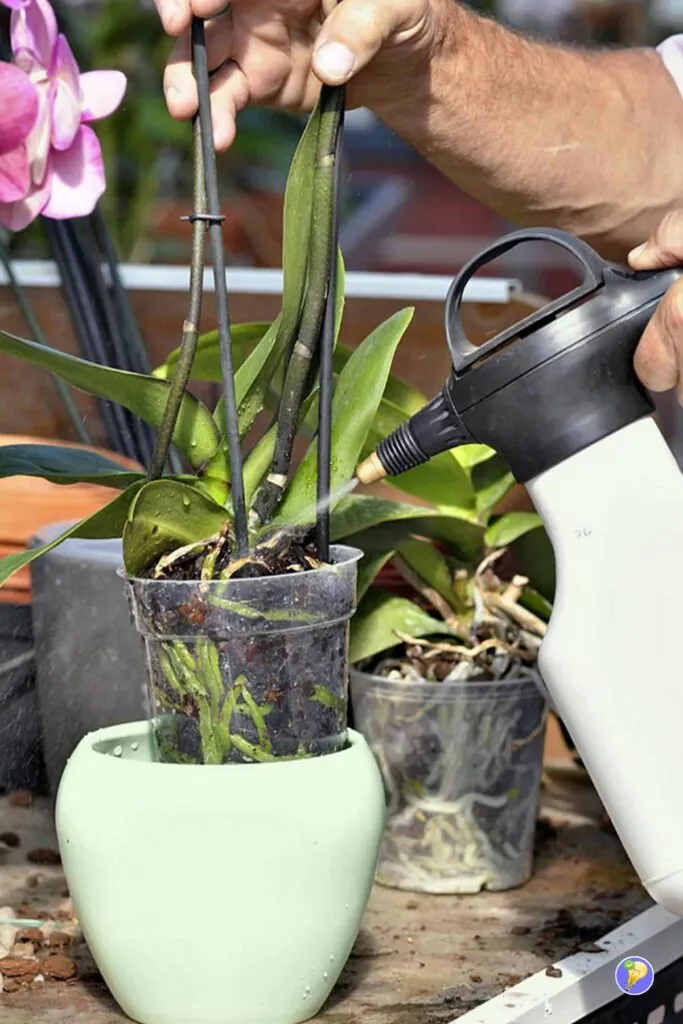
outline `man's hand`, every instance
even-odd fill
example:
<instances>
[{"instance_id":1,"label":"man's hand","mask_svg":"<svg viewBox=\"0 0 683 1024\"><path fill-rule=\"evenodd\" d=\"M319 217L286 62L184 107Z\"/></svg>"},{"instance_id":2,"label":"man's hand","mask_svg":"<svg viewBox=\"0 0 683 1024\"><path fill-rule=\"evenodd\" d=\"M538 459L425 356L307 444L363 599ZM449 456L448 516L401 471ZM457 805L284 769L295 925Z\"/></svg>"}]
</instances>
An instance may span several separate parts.
<instances>
[{"instance_id":1,"label":"man's hand","mask_svg":"<svg viewBox=\"0 0 683 1024\"><path fill-rule=\"evenodd\" d=\"M234 0L225 14L226 0L155 0L165 31L180 38L165 72L164 89L170 114L179 119L189 118L197 111L198 99L190 61L189 28L193 15L211 20L206 25L209 68L219 69L212 79L212 109L216 147L224 151L234 139L236 114L248 104L265 105L293 111L308 110L314 105L321 81L334 86L352 81L348 104L374 107L386 97L392 103L404 95L408 103L412 92L411 77L420 66L428 79L430 56L438 46L442 29L440 12L453 6L453 0L345 0L337 6L336 0Z\"/></svg>"},{"instance_id":2,"label":"man's hand","mask_svg":"<svg viewBox=\"0 0 683 1024\"><path fill-rule=\"evenodd\" d=\"M676 387L679 403L683 405L683 276L666 293L646 329L636 351L635 362L636 371L643 384L654 392L664 392ZM678 210L666 215L651 239L630 253L629 264L633 270L654 270L683 266L683 210Z\"/></svg>"}]
</instances>

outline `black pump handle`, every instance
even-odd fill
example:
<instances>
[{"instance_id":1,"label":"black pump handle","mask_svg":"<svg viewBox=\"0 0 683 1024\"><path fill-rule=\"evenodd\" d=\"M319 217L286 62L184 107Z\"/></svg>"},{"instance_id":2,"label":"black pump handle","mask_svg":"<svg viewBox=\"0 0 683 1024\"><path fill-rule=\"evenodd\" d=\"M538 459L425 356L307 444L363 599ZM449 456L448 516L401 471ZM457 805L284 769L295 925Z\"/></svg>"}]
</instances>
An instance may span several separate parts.
<instances>
[{"instance_id":1,"label":"black pump handle","mask_svg":"<svg viewBox=\"0 0 683 1024\"><path fill-rule=\"evenodd\" d=\"M565 311L578 301L587 297L601 288L604 282L604 272L608 265L587 243L565 232L556 229L534 228L514 232L494 242L491 246L469 261L452 283L445 302L445 324L446 336L455 372L459 373L475 362L532 327L539 327L551 321L560 313ZM499 256L520 244L529 241L551 242L560 246L576 257L583 270L583 280L581 285L515 324L481 346L474 346L467 338L462 322L461 307L465 288L476 272Z\"/></svg>"}]
</instances>

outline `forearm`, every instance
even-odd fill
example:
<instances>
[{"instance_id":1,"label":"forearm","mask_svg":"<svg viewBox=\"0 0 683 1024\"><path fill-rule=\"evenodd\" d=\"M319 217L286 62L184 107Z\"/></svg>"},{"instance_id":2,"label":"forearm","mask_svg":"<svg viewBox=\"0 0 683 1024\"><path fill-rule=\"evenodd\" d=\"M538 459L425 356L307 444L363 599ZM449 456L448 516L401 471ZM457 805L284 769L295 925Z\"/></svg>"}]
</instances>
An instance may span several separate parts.
<instances>
[{"instance_id":1,"label":"forearm","mask_svg":"<svg viewBox=\"0 0 683 1024\"><path fill-rule=\"evenodd\" d=\"M630 248L648 237L666 212L683 204L683 99L660 57L653 50L583 51L529 41L449 0L434 0L441 7L442 32L427 73L410 75L410 92L378 98L374 110L392 128L467 192L518 225L559 226L588 240L610 258L623 259Z\"/></svg>"}]
</instances>

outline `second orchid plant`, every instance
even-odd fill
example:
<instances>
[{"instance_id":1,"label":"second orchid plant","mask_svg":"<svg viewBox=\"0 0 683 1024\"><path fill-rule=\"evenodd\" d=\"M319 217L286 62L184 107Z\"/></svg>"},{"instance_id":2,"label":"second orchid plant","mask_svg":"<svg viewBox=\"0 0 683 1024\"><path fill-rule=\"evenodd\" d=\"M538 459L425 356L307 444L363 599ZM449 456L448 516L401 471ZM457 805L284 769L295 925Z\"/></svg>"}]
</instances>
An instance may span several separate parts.
<instances>
[{"instance_id":1,"label":"second orchid plant","mask_svg":"<svg viewBox=\"0 0 683 1024\"><path fill-rule=\"evenodd\" d=\"M92 212L105 189L105 174L100 145L91 123L109 115L121 104L126 88L126 77L116 69L81 73L66 36L59 32L55 13L48 0L0 0L1 4L11 9L11 43L13 63L0 63L0 225L13 232L21 231L40 215L59 220L88 216Z\"/></svg>"}]
</instances>

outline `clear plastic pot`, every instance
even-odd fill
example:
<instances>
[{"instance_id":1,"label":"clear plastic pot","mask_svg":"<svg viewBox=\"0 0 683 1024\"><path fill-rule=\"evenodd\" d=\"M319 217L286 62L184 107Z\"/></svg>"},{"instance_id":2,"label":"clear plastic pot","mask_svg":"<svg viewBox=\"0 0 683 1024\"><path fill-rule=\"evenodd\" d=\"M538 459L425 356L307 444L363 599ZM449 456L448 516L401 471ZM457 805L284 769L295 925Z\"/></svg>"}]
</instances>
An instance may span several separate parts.
<instances>
[{"instance_id":1,"label":"clear plastic pot","mask_svg":"<svg viewBox=\"0 0 683 1024\"><path fill-rule=\"evenodd\" d=\"M532 872L533 848L540 793L547 709L534 674L520 680L495 682L405 683L372 676L351 669L351 693L355 728L365 736L377 759L384 781L389 810L376 881L389 887L433 893L473 893L486 889L500 892L527 882Z\"/></svg>"},{"instance_id":2,"label":"clear plastic pot","mask_svg":"<svg viewBox=\"0 0 683 1024\"><path fill-rule=\"evenodd\" d=\"M197 764L260 762L322 755L342 750L346 744L348 696L348 622L355 609L357 564L361 551L336 545L331 550L332 565L316 570L255 579L216 581L163 581L127 578L133 620L144 641L150 694L150 709L159 761Z\"/></svg>"}]
</instances>

